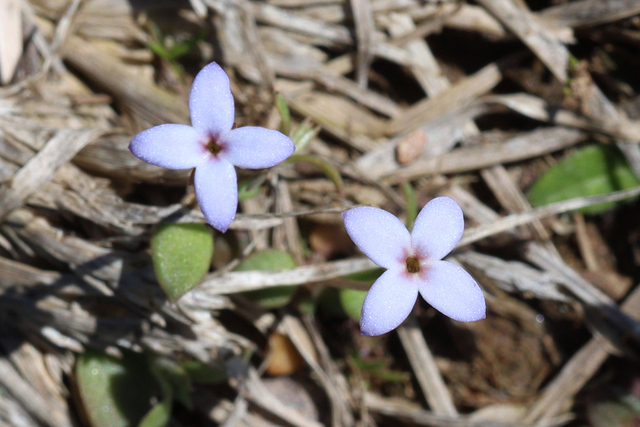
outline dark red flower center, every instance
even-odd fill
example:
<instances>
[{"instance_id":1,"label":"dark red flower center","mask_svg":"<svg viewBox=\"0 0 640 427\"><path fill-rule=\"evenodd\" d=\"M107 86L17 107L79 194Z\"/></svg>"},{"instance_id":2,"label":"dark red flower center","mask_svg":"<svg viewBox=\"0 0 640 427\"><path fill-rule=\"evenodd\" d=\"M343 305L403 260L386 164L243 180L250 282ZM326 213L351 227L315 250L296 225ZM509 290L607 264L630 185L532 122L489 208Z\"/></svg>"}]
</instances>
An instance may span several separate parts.
<instances>
[{"instance_id":1,"label":"dark red flower center","mask_svg":"<svg viewBox=\"0 0 640 427\"><path fill-rule=\"evenodd\" d=\"M222 150L222 146L218 144L218 143L214 138L210 138L209 142L206 145L207 150L213 154L215 155L219 154Z\"/></svg>"},{"instance_id":2,"label":"dark red flower center","mask_svg":"<svg viewBox=\"0 0 640 427\"><path fill-rule=\"evenodd\" d=\"M414 274L420 272L420 262L417 258L412 256L413 257L407 257L406 262L406 266L407 272Z\"/></svg>"}]
</instances>

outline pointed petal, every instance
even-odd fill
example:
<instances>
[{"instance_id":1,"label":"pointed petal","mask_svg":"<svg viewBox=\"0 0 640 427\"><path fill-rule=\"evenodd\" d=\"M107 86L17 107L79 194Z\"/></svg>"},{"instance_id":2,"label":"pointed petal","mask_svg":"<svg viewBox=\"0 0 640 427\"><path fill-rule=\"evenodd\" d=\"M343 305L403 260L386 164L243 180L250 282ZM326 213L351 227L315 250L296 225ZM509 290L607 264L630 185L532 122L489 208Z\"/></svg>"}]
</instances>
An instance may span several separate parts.
<instances>
[{"instance_id":1,"label":"pointed petal","mask_svg":"<svg viewBox=\"0 0 640 427\"><path fill-rule=\"evenodd\" d=\"M234 167L227 161L223 159L212 159L198 166L195 172L194 185L199 205L206 219L213 227L222 232L225 232L233 221L237 210L238 197L237 192L237 179Z\"/></svg>"},{"instance_id":2,"label":"pointed petal","mask_svg":"<svg viewBox=\"0 0 640 427\"><path fill-rule=\"evenodd\" d=\"M388 270L380 276L372 286L365 299L362 310L360 324L362 335L374 336L386 333L396 328L404 321L411 311L417 298L418 287L415 281L396 270Z\"/></svg>"},{"instance_id":3,"label":"pointed petal","mask_svg":"<svg viewBox=\"0 0 640 427\"><path fill-rule=\"evenodd\" d=\"M202 138L201 134L192 127L179 124L165 124L148 129L136 135L132 140L129 146L130 151L138 158L150 164L170 169L188 169L196 166L206 157L207 153L203 145L199 142Z\"/></svg>"},{"instance_id":4,"label":"pointed petal","mask_svg":"<svg viewBox=\"0 0 640 427\"><path fill-rule=\"evenodd\" d=\"M241 128L235 129L223 136L220 142L225 148L225 158L238 167L253 169L271 167L281 162L290 156L296 148L291 139L280 132L260 127L247 126Z\"/></svg>"},{"instance_id":5,"label":"pointed petal","mask_svg":"<svg viewBox=\"0 0 640 427\"><path fill-rule=\"evenodd\" d=\"M464 322L475 321L486 318L486 310L485 299L482 291L475 281L464 269L457 265L446 261L437 261L427 266L426 279L419 284L420 293L425 300L436 309L452 319Z\"/></svg>"},{"instance_id":6,"label":"pointed petal","mask_svg":"<svg viewBox=\"0 0 640 427\"><path fill-rule=\"evenodd\" d=\"M192 126L203 133L208 133L213 137L220 137L232 128L234 121L234 100L230 89L229 78L223 69L217 63L213 62L203 68L196 76L192 85L189 100L189 106Z\"/></svg>"},{"instance_id":7,"label":"pointed petal","mask_svg":"<svg viewBox=\"0 0 640 427\"><path fill-rule=\"evenodd\" d=\"M437 197L425 205L416 219L414 227L411 233L411 239L414 250L420 253L430 260L440 260L445 256L453 249L460 239L464 230L464 219L462 211L458 204L452 199L448 197Z\"/></svg>"},{"instance_id":8,"label":"pointed petal","mask_svg":"<svg viewBox=\"0 0 640 427\"><path fill-rule=\"evenodd\" d=\"M392 214L384 210L373 207L359 207L348 210L342 214L346 230L357 247L375 263L385 268L403 267L403 258L411 250L409 232L403 224Z\"/></svg>"}]
</instances>

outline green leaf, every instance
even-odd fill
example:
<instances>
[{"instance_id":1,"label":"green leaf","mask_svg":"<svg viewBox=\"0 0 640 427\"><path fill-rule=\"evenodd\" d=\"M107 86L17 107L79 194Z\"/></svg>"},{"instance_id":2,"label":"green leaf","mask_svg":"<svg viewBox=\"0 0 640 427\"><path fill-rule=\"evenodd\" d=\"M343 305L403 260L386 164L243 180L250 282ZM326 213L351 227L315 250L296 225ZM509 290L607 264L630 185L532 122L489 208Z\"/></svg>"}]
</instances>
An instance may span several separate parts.
<instances>
[{"instance_id":1,"label":"green leaf","mask_svg":"<svg viewBox=\"0 0 640 427\"><path fill-rule=\"evenodd\" d=\"M147 365L147 358L143 355L124 351L121 359L116 358L95 350L88 348L85 353L79 356L75 371L75 379L81 403L90 425L94 427L113 427L137 425L149 409L151 400L154 395L156 383Z\"/></svg>"},{"instance_id":2,"label":"green leaf","mask_svg":"<svg viewBox=\"0 0 640 427\"><path fill-rule=\"evenodd\" d=\"M188 39L180 42L178 42L169 49L169 57L166 59L176 60L185 55L195 48L196 48L198 43L206 38L207 31L203 29L199 33Z\"/></svg>"},{"instance_id":3,"label":"green leaf","mask_svg":"<svg viewBox=\"0 0 640 427\"><path fill-rule=\"evenodd\" d=\"M163 357L158 357L151 363L151 370L157 380L162 386L164 396L164 400L167 400L167 396L174 397L184 405L187 409L192 409L193 405L191 399L191 378L181 365L170 359Z\"/></svg>"},{"instance_id":4,"label":"green leaf","mask_svg":"<svg viewBox=\"0 0 640 427\"><path fill-rule=\"evenodd\" d=\"M288 304L292 299L297 289L297 286L277 286L264 289L244 292L243 294L256 303L265 309L275 309L280 308Z\"/></svg>"},{"instance_id":5,"label":"green leaf","mask_svg":"<svg viewBox=\"0 0 640 427\"><path fill-rule=\"evenodd\" d=\"M368 291L353 289L339 289L339 297L341 305L344 311L349 317L358 322L359 322L363 304ZM351 274L344 277L346 278L359 281L372 283L379 278L384 271L384 269L377 268L374 269Z\"/></svg>"},{"instance_id":6,"label":"green leaf","mask_svg":"<svg viewBox=\"0 0 640 427\"><path fill-rule=\"evenodd\" d=\"M152 408L145 416L140 423L138 427L165 427L169 422L171 416L172 404L173 403L170 389L163 400Z\"/></svg>"},{"instance_id":7,"label":"green leaf","mask_svg":"<svg viewBox=\"0 0 640 427\"><path fill-rule=\"evenodd\" d=\"M277 93L275 101L276 101L276 106L279 113L282 119L282 123L280 129L281 132L286 135L289 136L291 129L291 114L285 99L281 93Z\"/></svg>"},{"instance_id":8,"label":"green leaf","mask_svg":"<svg viewBox=\"0 0 640 427\"><path fill-rule=\"evenodd\" d=\"M161 43L156 41L153 41L148 43L147 47L157 56L165 59L169 57L170 53L165 46Z\"/></svg>"},{"instance_id":9,"label":"green leaf","mask_svg":"<svg viewBox=\"0 0 640 427\"><path fill-rule=\"evenodd\" d=\"M405 182L402 186L402 191L404 196L406 207L406 225L409 230L411 230L414 224L415 219L418 213L418 208L417 201L414 189L410 182Z\"/></svg>"},{"instance_id":10,"label":"green leaf","mask_svg":"<svg viewBox=\"0 0 640 427\"><path fill-rule=\"evenodd\" d=\"M268 250L257 252L247 257L237 266L236 271L266 271L289 270L294 268L297 266L295 261L291 255L284 251L273 249L268 249Z\"/></svg>"},{"instance_id":11,"label":"green leaf","mask_svg":"<svg viewBox=\"0 0 640 427\"><path fill-rule=\"evenodd\" d=\"M152 256L156 275L161 286L171 301L175 301L197 284L208 271L213 251L213 238L208 228L203 224L164 224L159 226L151 242Z\"/></svg>"},{"instance_id":12,"label":"green leaf","mask_svg":"<svg viewBox=\"0 0 640 427\"><path fill-rule=\"evenodd\" d=\"M218 366L204 363L198 360L182 361L181 366L190 378L193 384L219 384L227 381L228 377L225 367L221 365Z\"/></svg>"},{"instance_id":13,"label":"green leaf","mask_svg":"<svg viewBox=\"0 0 640 427\"><path fill-rule=\"evenodd\" d=\"M151 371L159 384L161 385L163 393L163 397L162 401L153 407L142 420L138 427L163 427L168 424L171 416L174 398L182 403L187 409L191 410L193 406L191 399L191 378L185 369L180 365L171 359L164 357L157 357L151 361Z\"/></svg>"},{"instance_id":14,"label":"green leaf","mask_svg":"<svg viewBox=\"0 0 640 427\"><path fill-rule=\"evenodd\" d=\"M320 126L312 126L310 119L305 119L292 133L291 138L296 148L295 153L297 154L306 148L309 144L317 135L320 131Z\"/></svg>"},{"instance_id":15,"label":"green leaf","mask_svg":"<svg viewBox=\"0 0 640 427\"><path fill-rule=\"evenodd\" d=\"M363 304L366 296L367 295L367 291L352 289L340 289L339 294L340 302L346 314L351 318L357 322L359 322Z\"/></svg>"},{"instance_id":16,"label":"green leaf","mask_svg":"<svg viewBox=\"0 0 640 427\"><path fill-rule=\"evenodd\" d=\"M291 163L296 162L306 162L312 164L320 169L335 185L338 192L342 193L343 181L339 171L335 167L325 160L316 156L312 155L302 154L292 154L286 161Z\"/></svg>"},{"instance_id":17,"label":"green leaf","mask_svg":"<svg viewBox=\"0 0 640 427\"><path fill-rule=\"evenodd\" d=\"M540 206L573 198L600 195L631 188L640 184L623 155L616 148L603 145L592 145L578 150L568 157L549 169L534 185L528 195L529 200L533 206ZM590 206L577 211L594 215L614 208L616 203L612 202Z\"/></svg>"},{"instance_id":18,"label":"green leaf","mask_svg":"<svg viewBox=\"0 0 640 427\"><path fill-rule=\"evenodd\" d=\"M300 314L307 315L313 314L316 310L317 306L317 299L312 296L310 296L302 299L297 302L297 309Z\"/></svg>"},{"instance_id":19,"label":"green leaf","mask_svg":"<svg viewBox=\"0 0 640 427\"><path fill-rule=\"evenodd\" d=\"M362 371L368 372L371 376L383 381L390 382L405 382L410 380L411 376L406 372L392 370L387 367L388 362L383 360L365 360L356 354L351 360L354 365Z\"/></svg>"},{"instance_id":20,"label":"green leaf","mask_svg":"<svg viewBox=\"0 0 640 427\"><path fill-rule=\"evenodd\" d=\"M286 252L272 249L252 254L243 260L236 269L236 271L251 271L255 270L264 271L289 270L296 267L296 261ZM266 309L280 308L289 303L297 289L297 286L279 286L252 291L244 292L242 294L262 307Z\"/></svg>"},{"instance_id":21,"label":"green leaf","mask_svg":"<svg viewBox=\"0 0 640 427\"><path fill-rule=\"evenodd\" d=\"M260 194L261 190L261 185L264 180L260 180L256 185L256 179L251 178L243 180L238 183L238 200L242 201L250 199Z\"/></svg>"},{"instance_id":22,"label":"green leaf","mask_svg":"<svg viewBox=\"0 0 640 427\"><path fill-rule=\"evenodd\" d=\"M181 57L185 55L195 48L199 42L205 38L207 33L206 30L202 30L197 34L186 40L178 41L170 37L166 37L162 32L157 24L152 21L148 21L146 26L150 33L151 39L147 46L152 52L161 58L174 62Z\"/></svg>"}]
</instances>

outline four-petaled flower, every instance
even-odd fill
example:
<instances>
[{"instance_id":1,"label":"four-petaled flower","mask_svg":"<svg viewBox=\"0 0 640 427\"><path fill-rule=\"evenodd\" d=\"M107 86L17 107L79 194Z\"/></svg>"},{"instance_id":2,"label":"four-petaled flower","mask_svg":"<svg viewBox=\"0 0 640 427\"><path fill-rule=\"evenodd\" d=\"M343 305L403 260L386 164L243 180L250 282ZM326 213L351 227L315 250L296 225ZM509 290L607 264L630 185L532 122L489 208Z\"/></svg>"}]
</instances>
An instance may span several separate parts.
<instances>
[{"instance_id":1,"label":"four-petaled flower","mask_svg":"<svg viewBox=\"0 0 640 427\"><path fill-rule=\"evenodd\" d=\"M234 166L253 169L271 167L281 162L291 155L295 148L291 139L278 131L250 126L232 129L234 122L234 103L228 76L218 64L213 62L203 68L194 79L189 98L189 107L192 126L177 124L167 124L154 127L135 135L128 148L135 156L148 163L170 169L187 169L195 167L194 186L199 205L207 221L215 228L222 232L226 231L235 217L238 199L237 178Z\"/></svg>"},{"instance_id":2,"label":"four-petaled flower","mask_svg":"<svg viewBox=\"0 0 640 427\"><path fill-rule=\"evenodd\" d=\"M486 309L483 293L475 281L465 270L453 263L440 260L455 247L464 232L464 220L462 210L452 198L438 197L429 202L418 215L411 233L394 215L381 209L372 207L360 207L351 209L343 213L346 230L358 248L374 262L387 270L374 282L365 299L361 315L361 330L364 335L374 336L386 333L399 326L411 312L419 292L426 301L439 311L455 320L466 322L485 319Z\"/></svg>"}]
</instances>

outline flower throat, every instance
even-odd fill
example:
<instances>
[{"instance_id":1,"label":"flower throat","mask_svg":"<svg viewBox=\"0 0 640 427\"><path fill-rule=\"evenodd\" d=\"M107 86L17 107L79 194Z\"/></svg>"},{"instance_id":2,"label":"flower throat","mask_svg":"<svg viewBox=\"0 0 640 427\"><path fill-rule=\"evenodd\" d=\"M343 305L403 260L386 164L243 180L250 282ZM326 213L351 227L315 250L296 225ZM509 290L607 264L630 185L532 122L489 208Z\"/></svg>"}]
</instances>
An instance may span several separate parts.
<instances>
[{"instance_id":1,"label":"flower throat","mask_svg":"<svg viewBox=\"0 0 640 427\"><path fill-rule=\"evenodd\" d=\"M208 143L207 143L206 147L208 151L215 155L219 154L221 152L222 148L212 137Z\"/></svg>"},{"instance_id":2,"label":"flower throat","mask_svg":"<svg viewBox=\"0 0 640 427\"><path fill-rule=\"evenodd\" d=\"M419 260L415 257L408 257L406 261L406 267L408 272L411 273L418 273L420 270L420 264Z\"/></svg>"}]
</instances>

